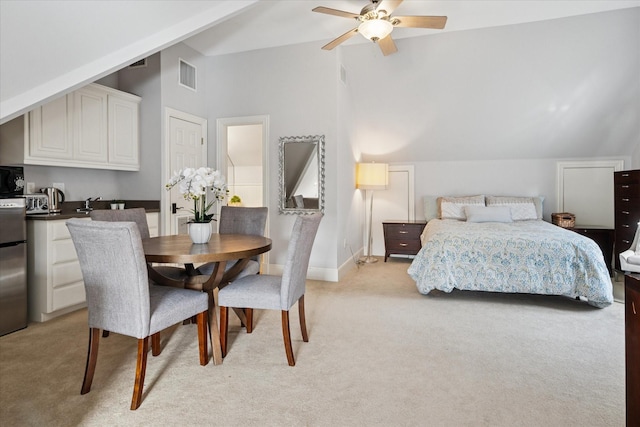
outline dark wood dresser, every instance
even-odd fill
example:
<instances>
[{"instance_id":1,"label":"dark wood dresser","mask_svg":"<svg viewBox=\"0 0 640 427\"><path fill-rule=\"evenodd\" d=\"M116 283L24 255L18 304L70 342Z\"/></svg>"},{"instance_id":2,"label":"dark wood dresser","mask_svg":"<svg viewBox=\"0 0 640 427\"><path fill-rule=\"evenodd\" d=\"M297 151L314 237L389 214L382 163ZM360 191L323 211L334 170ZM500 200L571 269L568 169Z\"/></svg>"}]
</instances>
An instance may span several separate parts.
<instances>
[{"instance_id":1,"label":"dark wood dresser","mask_svg":"<svg viewBox=\"0 0 640 427\"><path fill-rule=\"evenodd\" d=\"M627 274L625 277L625 319L626 387L626 424L628 427L635 426L640 426L640 274Z\"/></svg>"},{"instance_id":2,"label":"dark wood dresser","mask_svg":"<svg viewBox=\"0 0 640 427\"><path fill-rule=\"evenodd\" d=\"M638 222L640 222L640 170L630 170L614 172L614 202L615 218L614 249L615 269L621 271L620 265L619 254L629 248L633 240Z\"/></svg>"},{"instance_id":3,"label":"dark wood dresser","mask_svg":"<svg viewBox=\"0 0 640 427\"><path fill-rule=\"evenodd\" d=\"M416 255L421 248L420 236L426 224L426 221L385 221L383 224L385 247L385 254L384 261L386 262L388 257L393 254Z\"/></svg>"}]
</instances>

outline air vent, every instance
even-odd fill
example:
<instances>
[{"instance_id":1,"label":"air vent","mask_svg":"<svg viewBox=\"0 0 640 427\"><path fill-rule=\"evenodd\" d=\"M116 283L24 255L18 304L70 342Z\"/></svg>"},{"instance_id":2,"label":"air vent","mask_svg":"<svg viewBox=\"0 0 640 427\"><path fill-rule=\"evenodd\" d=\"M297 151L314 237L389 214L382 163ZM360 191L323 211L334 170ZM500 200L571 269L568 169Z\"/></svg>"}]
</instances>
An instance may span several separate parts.
<instances>
[{"instance_id":1,"label":"air vent","mask_svg":"<svg viewBox=\"0 0 640 427\"><path fill-rule=\"evenodd\" d=\"M145 58L130 64L129 68L138 68L145 67L147 66L146 59L147 58Z\"/></svg>"},{"instance_id":2,"label":"air vent","mask_svg":"<svg viewBox=\"0 0 640 427\"><path fill-rule=\"evenodd\" d=\"M196 67L180 59L179 62L179 83L180 85L196 91Z\"/></svg>"}]
</instances>

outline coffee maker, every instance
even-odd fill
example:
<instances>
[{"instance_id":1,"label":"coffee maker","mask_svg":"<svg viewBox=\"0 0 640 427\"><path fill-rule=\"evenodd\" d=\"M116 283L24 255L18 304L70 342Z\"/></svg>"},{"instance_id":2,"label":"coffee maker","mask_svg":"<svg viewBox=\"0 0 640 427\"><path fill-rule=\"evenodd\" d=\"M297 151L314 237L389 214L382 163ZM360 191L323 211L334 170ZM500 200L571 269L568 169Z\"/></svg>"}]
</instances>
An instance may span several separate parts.
<instances>
[{"instance_id":1,"label":"coffee maker","mask_svg":"<svg viewBox=\"0 0 640 427\"><path fill-rule=\"evenodd\" d=\"M48 201L49 213L61 213L61 205L65 200L64 193L56 187L47 187L41 189L40 192L47 195Z\"/></svg>"}]
</instances>

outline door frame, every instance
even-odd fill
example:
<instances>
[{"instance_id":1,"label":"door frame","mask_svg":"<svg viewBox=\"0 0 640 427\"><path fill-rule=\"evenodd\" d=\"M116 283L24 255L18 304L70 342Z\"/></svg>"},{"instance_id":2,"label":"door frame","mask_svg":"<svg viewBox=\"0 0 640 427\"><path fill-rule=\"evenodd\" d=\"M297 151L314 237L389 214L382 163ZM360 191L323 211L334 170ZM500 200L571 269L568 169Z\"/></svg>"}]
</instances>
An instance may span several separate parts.
<instances>
[{"instance_id":1,"label":"door frame","mask_svg":"<svg viewBox=\"0 0 640 427\"><path fill-rule=\"evenodd\" d=\"M167 107L165 107L165 113L164 117L165 125L165 134L163 140L161 175L161 189L162 187L160 202L160 235L167 235L171 229L170 223L171 219L171 213L170 199L168 196L168 192L164 190L164 186L169 180L173 172L170 169L170 148L171 144L170 123L170 119L175 118L201 125L203 142L202 146L202 156L206 164L208 164L207 148L208 144L208 123L207 119Z\"/></svg>"},{"instance_id":2,"label":"door frame","mask_svg":"<svg viewBox=\"0 0 640 427\"><path fill-rule=\"evenodd\" d=\"M268 207L269 193L269 151L268 147L269 123L269 115L256 115L254 116L247 116L224 118L219 118L216 120L217 134L217 168L225 176L227 176L227 164L225 160L227 151L227 129L231 126L254 125L261 125L263 130L262 137L262 166L263 196L262 205Z\"/></svg>"},{"instance_id":3,"label":"door frame","mask_svg":"<svg viewBox=\"0 0 640 427\"><path fill-rule=\"evenodd\" d=\"M216 148L217 168L226 178L227 174L227 148L228 144L227 137L227 129L231 126L254 125L261 125L263 130L262 135L262 183L263 187L262 198L262 206L269 207L269 197L270 193L269 176L269 115L256 115L252 116L245 116L222 118L216 119L216 136L217 146ZM269 251L262 255L262 262L261 271L268 273L269 259ZM269 217L268 215L265 231L265 236L270 236L269 225Z\"/></svg>"}]
</instances>

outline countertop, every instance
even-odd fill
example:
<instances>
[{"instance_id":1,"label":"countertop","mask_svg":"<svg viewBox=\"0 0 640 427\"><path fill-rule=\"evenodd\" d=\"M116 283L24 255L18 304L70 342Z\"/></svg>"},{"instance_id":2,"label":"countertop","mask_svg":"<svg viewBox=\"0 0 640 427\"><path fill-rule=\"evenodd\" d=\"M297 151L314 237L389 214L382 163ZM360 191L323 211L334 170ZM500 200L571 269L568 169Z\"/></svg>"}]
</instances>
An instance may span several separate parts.
<instances>
[{"instance_id":1,"label":"countertop","mask_svg":"<svg viewBox=\"0 0 640 427\"><path fill-rule=\"evenodd\" d=\"M27 220L57 220L73 218L80 218L87 217L88 213L78 212L75 210L78 208L84 208L85 202L83 201L70 201L61 203L61 213L53 214L40 214L28 215L26 216ZM160 201L156 200L125 200L125 208L144 208L148 212L160 212ZM91 202L91 206L93 210L110 209L110 201L103 201Z\"/></svg>"}]
</instances>

